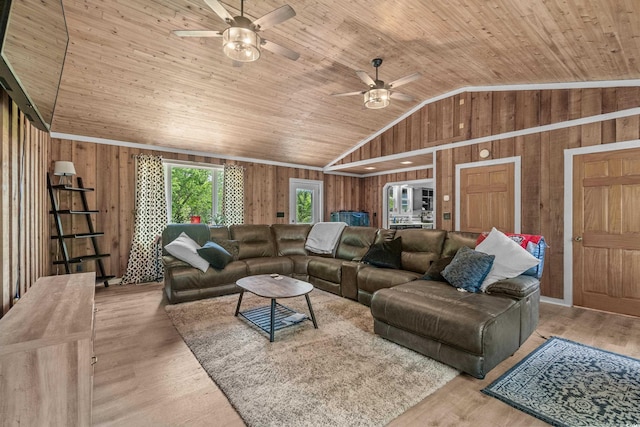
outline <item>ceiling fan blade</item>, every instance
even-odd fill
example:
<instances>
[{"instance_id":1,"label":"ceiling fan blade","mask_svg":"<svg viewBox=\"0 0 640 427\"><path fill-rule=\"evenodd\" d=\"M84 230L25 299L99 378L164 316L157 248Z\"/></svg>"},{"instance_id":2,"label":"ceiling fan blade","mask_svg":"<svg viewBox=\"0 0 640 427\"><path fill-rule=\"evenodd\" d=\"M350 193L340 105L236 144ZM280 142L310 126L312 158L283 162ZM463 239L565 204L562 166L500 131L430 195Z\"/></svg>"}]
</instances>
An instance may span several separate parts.
<instances>
[{"instance_id":1,"label":"ceiling fan blade","mask_svg":"<svg viewBox=\"0 0 640 427\"><path fill-rule=\"evenodd\" d=\"M176 30L171 32L180 37L222 37L222 33L217 31L201 30Z\"/></svg>"},{"instance_id":2,"label":"ceiling fan blade","mask_svg":"<svg viewBox=\"0 0 640 427\"><path fill-rule=\"evenodd\" d=\"M366 85L371 86L375 86L376 84L374 80L364 71L360 70L359 70L355 72L358 76Z\"/></svg>"},{"instance_id":3,"label":"ceiling fan blade","mask_svg":"<svg viewBox=\"0 0 640 427\"><path fill-rule=\"evenodd\" d=\"M390 98L402 101L413 101L416 99L415 98L409 95L402 93L396 92L392 92L390 96Z\"/></svg>"},{"instance_id":4,"label":"ceiling fan blade","mask_svg":"<svg viewBox=\"0 0 640 427\"><path fill-rule=\"evenodd\" d=\"M410 75L401 78L389 83L387 87L393 87L395 88L413 81L421 77L421 73L417 72Z\"/></svg>"},{"instance_id":5,"label":"ceiling fan blade","mask_svg":"<svg viewBox=\"0 0 640 427\"><path fill-rule=\"evenodd\" d=\"M278 8L255 20L253 24L256 28L256 30L264 30L275 25L280 23L296 15L296 13L292 7L288 5L285 5Z\"/></svg>"},{"instance_id":6,"label":"ceiling fan blade","mask_svg":"<svg viewBox=\"0 0 640 427\"><path fill-rule=\"evenodd\" d=\"M223 5L216 0L204 0L207 5L223 20L228 23L232 23L235 22L234 17L225 9Z\"/></svg>"},{"instance_id":7,"label":"ceiling fan blade","mask_svg":"<svg viewBox=\"0 0 640 427\"><path fill-rule=\"evenodd\" d=\"M342 96L348 96L361 95L365 92L363 91L353 91L355 92L337 93L332 93L331 96L341 97Z\"/></svg>"},{"instance_id":8,"label":"ceiling fan blade","mask_svg":"<svg viewBox=\"0 0 640 427\"><path fill-rule=\"evenodd\" d=\"M262 39L261 47L272 52L286 57L294 61L298 59L300 55L296 52L275 43Z\"/></svg>"}]
</instances>

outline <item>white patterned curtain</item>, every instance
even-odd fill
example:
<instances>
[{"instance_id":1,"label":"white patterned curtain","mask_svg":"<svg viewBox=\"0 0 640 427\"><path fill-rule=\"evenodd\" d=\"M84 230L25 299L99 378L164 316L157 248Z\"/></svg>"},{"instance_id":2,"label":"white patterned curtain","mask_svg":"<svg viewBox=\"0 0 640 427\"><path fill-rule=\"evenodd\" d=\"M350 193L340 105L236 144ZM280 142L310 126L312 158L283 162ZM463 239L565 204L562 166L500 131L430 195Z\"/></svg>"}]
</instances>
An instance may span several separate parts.
<instances>
[{"instance_id":1,"label":"white patterned curtain","mask_svg":"<svg viewBox=\"0 0 640 427\"><path fill-rule=\"evenodd\" d=\"M225 164L224 169L223 202L223 213L225 220L225 225L244 224L244 169L242 166Z\"/></svg>"},{"instance_id":2,"label":"white patterned curtain","mask_svg":"<svg viewBox=\"0 0 640 427\"><path fill-rule=\"evenodd\" d=\"M163 270L161 260L161 250L160 237L167 223L167 210L163 162L160 156L143 155L136 156L135 221L130 253L126 272L122 279L122 284L141 283L160 280L163 276Z\"/></svg>"}]
</instances>

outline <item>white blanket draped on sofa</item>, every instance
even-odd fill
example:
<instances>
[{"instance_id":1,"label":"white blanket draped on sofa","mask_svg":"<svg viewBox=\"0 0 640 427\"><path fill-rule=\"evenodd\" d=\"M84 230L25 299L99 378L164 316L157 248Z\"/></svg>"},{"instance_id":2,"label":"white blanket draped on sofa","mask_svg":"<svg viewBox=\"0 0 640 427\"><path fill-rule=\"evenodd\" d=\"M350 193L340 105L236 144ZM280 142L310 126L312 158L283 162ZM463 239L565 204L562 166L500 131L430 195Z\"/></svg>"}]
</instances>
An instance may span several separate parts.
<instances>
[{"instance_id":1,"label":"white blanket draped on sofa","mask_svg":"<svg viewBox=\"0 0 640 427\"><path fill-rule=\"evenodd\" d=\"M343 230L347 225L345 222L320 222L315 224L314 224L307 238L305 245L306 249L315 253L324 254L333 254Z\"/></svg>"}]
</instances>

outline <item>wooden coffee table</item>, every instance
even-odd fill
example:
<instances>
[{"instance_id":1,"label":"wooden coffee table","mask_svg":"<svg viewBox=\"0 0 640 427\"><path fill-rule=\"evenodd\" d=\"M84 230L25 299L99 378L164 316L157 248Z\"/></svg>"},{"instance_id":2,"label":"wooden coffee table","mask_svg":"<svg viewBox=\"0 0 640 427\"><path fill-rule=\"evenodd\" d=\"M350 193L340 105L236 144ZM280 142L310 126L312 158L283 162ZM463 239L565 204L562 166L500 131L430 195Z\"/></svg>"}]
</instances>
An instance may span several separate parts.
<instances>
[{"instance_id":1,"label":"wooden coffee table","mask_svg":"<svg viewBox=\"0 0 640 427\"><path fill-rule=\"evenodd\" d=\"M276 302L276 299L305 296L314 328L318 328L317 323L308 294L315 288L307 282L284 276L266 274L246 277L235 282L241 289L235 313L236 317L240 315L270 335L270 342L274 341L274 331L290 326L280 321L296 312ZM260 307L240 312L240 308L244 291L248 291L258 296L271 299L270 306Z\"/></svg>"}]
</instances>

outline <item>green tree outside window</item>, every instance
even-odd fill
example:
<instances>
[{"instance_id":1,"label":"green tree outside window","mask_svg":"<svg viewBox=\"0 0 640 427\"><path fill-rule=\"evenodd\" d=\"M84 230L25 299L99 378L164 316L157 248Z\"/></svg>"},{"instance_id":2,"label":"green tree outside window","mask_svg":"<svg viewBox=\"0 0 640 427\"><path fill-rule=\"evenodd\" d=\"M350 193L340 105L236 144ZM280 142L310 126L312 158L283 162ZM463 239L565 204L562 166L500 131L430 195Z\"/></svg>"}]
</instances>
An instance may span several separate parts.
<instances>
[{"instance_id":1,"label":"green tree outside window","mask_svg":"<svg viewBox=\"0 0 640 427\"><path fill-rule=\"evenodd\" d=\"M222 215L223 172L213 169L170 166L171 180L171 223L190 223L192 216L199 216L202 223L211 224L219 222ZM214 182L216 187L214 193Z\"/></svg>"}]
</instances>

